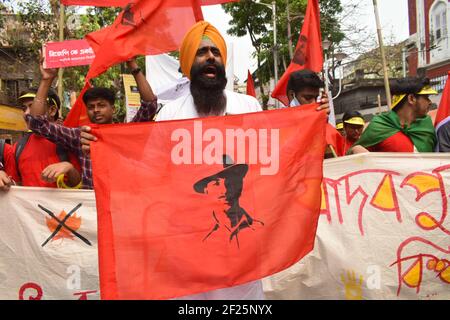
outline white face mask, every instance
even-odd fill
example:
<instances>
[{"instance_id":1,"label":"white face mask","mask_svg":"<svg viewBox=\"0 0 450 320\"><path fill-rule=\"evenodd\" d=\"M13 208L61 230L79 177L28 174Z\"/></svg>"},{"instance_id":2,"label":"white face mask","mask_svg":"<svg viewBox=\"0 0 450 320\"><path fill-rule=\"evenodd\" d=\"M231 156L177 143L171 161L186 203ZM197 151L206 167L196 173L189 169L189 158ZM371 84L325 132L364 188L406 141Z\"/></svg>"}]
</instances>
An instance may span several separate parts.
<instances>
[{"instance_id":1,"label":"white face mask","mask_svg":"<svg viewBox=\"0 0 450 320\"><path fill-rule=\"evenodd\" d=\"M298 106L302 104L297 100L298 99L294 96L293 100L290 102L290 107Z\"/></svg>"}]
</instances>

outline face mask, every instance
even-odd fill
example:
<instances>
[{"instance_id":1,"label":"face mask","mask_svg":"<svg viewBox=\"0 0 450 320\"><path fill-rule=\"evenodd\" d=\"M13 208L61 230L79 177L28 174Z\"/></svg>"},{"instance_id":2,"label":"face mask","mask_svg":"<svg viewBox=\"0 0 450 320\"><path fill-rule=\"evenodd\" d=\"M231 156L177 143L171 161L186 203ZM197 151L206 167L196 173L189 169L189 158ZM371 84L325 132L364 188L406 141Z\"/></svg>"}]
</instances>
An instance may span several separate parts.
<instances>
[{"instance_id":1,"label":"face mask","mask_svg":"<svg viewBox=\"0 0 450 320\"><path fill-rule=\"evenodd\" d=\"M292 101L290 103L290 107L298 106L302 104L296 99L298 98L294 97Z\"/></svg>"}]
</instances>

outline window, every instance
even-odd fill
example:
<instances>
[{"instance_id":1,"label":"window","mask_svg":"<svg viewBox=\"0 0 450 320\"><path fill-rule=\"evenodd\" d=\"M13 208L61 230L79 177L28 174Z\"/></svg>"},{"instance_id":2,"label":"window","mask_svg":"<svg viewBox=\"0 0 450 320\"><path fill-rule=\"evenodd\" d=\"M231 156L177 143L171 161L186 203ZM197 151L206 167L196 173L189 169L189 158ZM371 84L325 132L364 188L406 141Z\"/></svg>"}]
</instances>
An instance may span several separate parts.
<instances>
[{"instance_id":1,"label":"window","mask_svg":"<svg viewBox=\"0 0 450 320\"><path fill-rule=\"evenodd\" d=\"M446 12L447 10L447 6L446 2L438 1L434 6L431 12L432 22L432 26L434 30L434 39L437 41L447 37L447 16Z\"/></svg>"}]
</instances>

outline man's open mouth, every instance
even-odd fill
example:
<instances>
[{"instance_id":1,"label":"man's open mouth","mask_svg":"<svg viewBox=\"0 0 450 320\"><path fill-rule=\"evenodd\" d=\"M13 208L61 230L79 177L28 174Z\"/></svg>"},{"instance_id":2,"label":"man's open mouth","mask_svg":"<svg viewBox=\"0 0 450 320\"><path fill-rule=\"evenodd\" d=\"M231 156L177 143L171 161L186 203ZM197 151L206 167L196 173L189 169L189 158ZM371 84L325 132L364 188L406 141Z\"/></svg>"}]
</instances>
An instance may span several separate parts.
<instances>
[{"instance_id":1,"label":"man's open mouth","mask_svg":"<svg viewBox=\"0 0 450 320\"><path fill-rule=\"evenodd\" d=\"M203 69L203 73L206 77L211 78L215 78L217 74L217 68L215 66L211 65L212 66L208 66Z\"/></svg>"}]
</instances>

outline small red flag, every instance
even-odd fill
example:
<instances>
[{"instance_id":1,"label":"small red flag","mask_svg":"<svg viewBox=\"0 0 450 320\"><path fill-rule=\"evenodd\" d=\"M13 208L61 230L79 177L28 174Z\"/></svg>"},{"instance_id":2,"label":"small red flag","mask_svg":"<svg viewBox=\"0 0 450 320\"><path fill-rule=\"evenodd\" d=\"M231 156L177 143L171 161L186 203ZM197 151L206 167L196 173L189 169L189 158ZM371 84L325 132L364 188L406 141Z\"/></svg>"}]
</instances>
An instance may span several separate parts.
<instances>
[{"instance_id":1,"label":"small red flag","mask_svg":"<svg viewBox=\"0 0 450 320\"><path fill-rule=\"evenodd\" d=\"M87 112L86 106L82 98L85 92L92 87L89 82L86 82L78 97L64 121L64 125L68 127L79 127L85 125L91 124L91 123L88 117Z\"/></svg>"},{"instance_id":2,"label":"small red flag","mask_svg":"<svg viewBox=\"0 0 450 320\"><path fill-rule=\"evenodd\" d=\"M246 93L251 96L256 97L255 87L254 86L254 82L251 74L249 70L248 72L247 87Z\"/></svg>"},{"instance_id":3,"label":"small red flag","mask_svg":"<svg viewBox=\"0 0 450 320\"><path fill-rule=\"evenodd\" d=\"M320 13L318 0L308 0L308 3L303 26L301 32L294 54L294 56L289 66L278 82L271 96L281 101L284 105L288 106L289 102L286 91L289 78L292 72L304 69L309 69L315 72L321 71L323 66L323 57L322 42L320 26Z\"/></svg>"},{"instance_id":4,"label":"small red flag","mask_svg":"<svg viewBox=\"0 0 450 320\"><path fill-rule=\"evenodd\" d=\"M120 14L112 25L102 30L88 34L86 38L95 52L96 56L87 75L87 80L91 79L106 71L110 67L116 64L130 59L138 55L154 55L177 50L186 32L198 20L203 18L197 0L160 0L144 1L140 0L135 3L128 4Z\"/></svg>"},{"instance_id":5,"label":"small red flag","mask_svg":"<svg viewBox=\"0 0 450 320\"><path fill-rule=\"evenodd\" d=\"M345 138L337 131L335 127L334 127L328 123L327 122L326 129L326 143L327 145L331 145L336 153L337 156L344 156L347 150L345 150Z\"/></svg>"},{"instance_id":6,"label":"small red flag","mask_svg":"<svg viewBox=\"0 0 450 320\"><path fill-rule=\"evenodd\" d=\"M102 299L165 299L239 285L274 274L297 262L313 249L321 202L321 187L325 141L326 113L316 111L317 104L306 106L246 114L172 121L104 126L93 126L93 132L99 139L91 148L94 184L97 201L100 289Z\"/></svg>"},{"instance_id":7,"label":"small red flag","mask_svg":"<svg viewBox=\"0 0 450 320\"><path fill-rule=\"evenodd\" d=\"M449 82L450 76L450 70L448 73L448 77L441 99L437 112L435 120L435 123L436 131L444 124L450 121L450 80Z\"/></svg>"}]
</instances>

